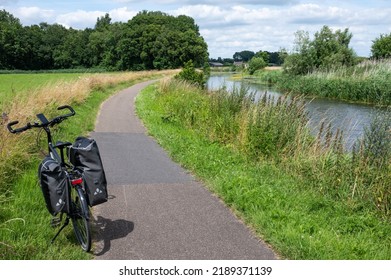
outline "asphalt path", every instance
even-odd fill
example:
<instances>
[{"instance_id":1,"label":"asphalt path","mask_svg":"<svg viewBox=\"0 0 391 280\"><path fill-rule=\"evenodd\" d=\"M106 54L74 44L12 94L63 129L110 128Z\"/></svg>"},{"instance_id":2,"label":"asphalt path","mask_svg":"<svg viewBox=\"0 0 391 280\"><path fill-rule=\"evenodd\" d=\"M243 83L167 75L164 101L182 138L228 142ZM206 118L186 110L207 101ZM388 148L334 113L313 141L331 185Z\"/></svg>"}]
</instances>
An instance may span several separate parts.
<instances>
[{"instance_id":1,"label":"asphalt path","mask_svg":"<svg viewBox=\"0 0 391 280\"><path fill-rule=\"evenodd\" d=\"M241 221L237 219L227 207L184 169L170 159L165 151L147 134L146 130L134 111L134 99L140 90L153 81L138 84L120 92L109 99L102 105L95 129L91 136L96 139L101 153L108 183L109 202L94 207L94 242L93 253L96 259L115 260L141 259L146 260L233 260L276 259L277 257L267 245L256 237Z\"/></svg>"}]
</instances>

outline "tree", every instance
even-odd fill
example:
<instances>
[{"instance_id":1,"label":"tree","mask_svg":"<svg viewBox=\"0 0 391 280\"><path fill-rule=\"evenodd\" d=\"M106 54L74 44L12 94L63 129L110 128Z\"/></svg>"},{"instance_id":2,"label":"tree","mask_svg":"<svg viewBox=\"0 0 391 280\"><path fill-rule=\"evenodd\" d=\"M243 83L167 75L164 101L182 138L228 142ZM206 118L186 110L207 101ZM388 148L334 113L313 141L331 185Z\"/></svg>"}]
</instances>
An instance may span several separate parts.
<instances>
[{"instance_id":1,"label":"tree","mask_svg":"<svg viewBox=\"0 0 391 280\"><path fill-rule=\"evenodd\" d=\"M97 18L97 21L95 25L95 30L98 31L102 31L106 30L110 27L111 21L111 19L108 13L106 13L105 16L100 16L102 17Z\"/></svg>"},{"instance_id":2,"label":"tree","mask_svg":"<svg viewBox=\"0 0 391 280\"><path fill-rule=\"evenodd\" d=\"M356 56L353 50L349 46L352 36L347 27L344 31L338 30L334 33L328 26L324 26L319 32L316 32L313 40L310 39L308 32L302 31L295 32L295 40L293 53L287 56L284 63L284 70L291 74L306 74L317 69L327 70L328 69L344 66L350 66L354 64Z\"/></svg>"},{"instance_id":3,"label":"tree","mask_svg":"<svg viewBox=\"0 0 391 280\"><path fill-rule=\"evenodd\" d=\"M182 16L174 17L161 12L141 12L126 23L118 22L112 23L109 13L97 18L94 29L77 30L57 24L42 23L35 25L23 27L19 20L4 10L0 10L0 69L44 69L90 67L103 67L109 70L138 70L180 68L191 59L196 67L203 67L208 58L207 45L199 32L199 28L192 17Z\"/></svg>"},{"instance_id":4,"label":"tree","mask_svg":"<svg viewBox=\"0 0 391 280\"><path fill-rule=\"evenodd\" d=\"M132 44L132 47L126 46L119 42L122 49L133 49L133 54L123 53L126 57L126 64L133 68L142 69L152 69L175 68L183 66L187 61L192 60L196 67L202 67L208 58L207 46L204 40L199 33L199 29L192 18L185 16L174 17L161 12L151 12L143 11L138 14L131 20L127 24L127 30L126 34L121 41L125 41Z\"/></svg>"},{"instance_id":5,"label":"tree","mask_svg":"<svg viewBox=\"0 0 391 280\"><path fill-rule=\"evenodd\" d=\"M375 39L373 42L371 49L372 55L372 57L376 59L391 58L391 33L387 35L380 35L380 37Z\"/></svg>"},{"instance_id":6,"label":"tree","mask_svg":"<svg viewBox=\"0 0 391 280\"><path fill-rule=\"evenodd\" d=\"M19 55L24 57L27 51L24 49L25 43L21 38L20 34L22 33L23 29L20 21L11 14L4 10L0 10L0 69L11 69L18 68L23 62L19 60Z\"/></svg>"},{"instance_id":7,"label":"tree","mask_svg":"<svg viewBox=\"0 0 391 280\"><path fill-rule=\"evenodd\" d=\"M297 75L300 74L305 74L313 70L315 64L314 59L314 54L311 45L311 41L308 32L304 31L297 31L295 34L294 48L293 53L285 57L285 61L283 66L285 71L291 74Z\"/></svg>"},{"instance_id":8,"label":"tree","mask_svg":"<svg viewBox=\"0 0 391 280\"><path fill-rule=\"evenodd\" d=\"M355 55L353 51L349 46L349 44L353 35L349 31L347 28L344 31L338 30L334 33L328 26L323 26L320 32L316 32L314 40L312 41L312 45L314 49L315 55L315 68L327 69L336 68L343 66L350 66L354 64L354 59Z\"/></svg>"},{"instance_id":9,"label":"tree","mask_svg":"<svg viewBox=\"0 0 391 280\"><path fill-rule=\"evenodd\" d=\"M265 63L268 64L270 56L270 53L269 52L260 50L259 52L258 50L257 54L256 52L253 58L255 57L262 58Z\"/></svg>"},{"instance_id":10,"label":"tree","mask_svg":"<svg viewBox=\"0 0 391 280\"><path fill-rule=\"evenodd\" d=\"M265 68L267 65L267 64L263 58L259 56L260 57L254 56L249 62L248 70L250 75L253 75L255 71Z\"/></svg>"},{"instance_id":11,"label":"tree","mask_svg":"<svg viewBox=\"0 0 391 280\"><path fill-rule=\"evenodd\" d=\"M234 62L235 61L240 61L247 62L256 54L252 51L244 50L245 51L237 52L233 55Z\"/></svg>"},{"instance_id":12,"label":"tree","mask_svg":"<svg viewBox=\"0 0 391 280\"><path fill-rule=\"evenodd\" d=\"M67 35L64 39L63 44L57 47L53 55L54 63L55 68L74 68L83 67L87 68L92 66L91 55L90 49L85 47L88 43L89 37L88 31L84 31L72 29L69 29Z\"/></svg>"},{"instance_id":13,"label":"tree","mask_svg":"<svg viewBox=\"0 0 391 280\"><path fill-rule=\"evenodd\" d=\"M191 60L187 62L186 62L182 71L175 76L178 79L186 81L191 83L199 87L204 87L205 80L204 79L204 73L196 70L192 61Z\"/></svg>"}]
</instances>

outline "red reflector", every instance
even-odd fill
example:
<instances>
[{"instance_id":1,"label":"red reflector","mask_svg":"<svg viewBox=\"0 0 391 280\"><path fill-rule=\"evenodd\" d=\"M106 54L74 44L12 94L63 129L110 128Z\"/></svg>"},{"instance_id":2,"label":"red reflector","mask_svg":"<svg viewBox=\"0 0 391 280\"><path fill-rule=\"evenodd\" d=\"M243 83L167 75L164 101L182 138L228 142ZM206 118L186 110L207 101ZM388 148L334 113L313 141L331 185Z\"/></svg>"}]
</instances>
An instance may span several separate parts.
<instances>
[{"instance_id":1,"label":"red reflector","mask_svg":"<svg viewBox=\"0 0 391 280\"><path fill-rule=\"evenodd\" d=\"M82 184L83 180L82 178L77 178L79 179L75 179L71 180L71 182L73 186L77 185Z\"/></svg>"}]
</instances>

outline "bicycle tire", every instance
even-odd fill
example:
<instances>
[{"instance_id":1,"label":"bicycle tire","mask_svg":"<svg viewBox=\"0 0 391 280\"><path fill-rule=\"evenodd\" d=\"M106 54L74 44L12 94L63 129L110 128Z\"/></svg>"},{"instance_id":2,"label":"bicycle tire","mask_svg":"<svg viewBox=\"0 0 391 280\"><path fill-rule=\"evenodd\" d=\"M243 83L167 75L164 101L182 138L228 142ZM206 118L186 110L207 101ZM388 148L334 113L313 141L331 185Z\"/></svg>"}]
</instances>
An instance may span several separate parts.
<instances>
[{"instance_id":1,"label":"bicycle tire","mask_svg":"<svg viewBox=\"0 0 391 280\"><path fill-rule=\"evenodd\" d=\"M86 198L83 189L79 186L77 186L71 189L71 201L73 206L72 209L71 218L76 238L84 251L89 252L91 248L91 232L89 220L90 220L89 215L89 210Z\"/></svg>"}]
</instances>

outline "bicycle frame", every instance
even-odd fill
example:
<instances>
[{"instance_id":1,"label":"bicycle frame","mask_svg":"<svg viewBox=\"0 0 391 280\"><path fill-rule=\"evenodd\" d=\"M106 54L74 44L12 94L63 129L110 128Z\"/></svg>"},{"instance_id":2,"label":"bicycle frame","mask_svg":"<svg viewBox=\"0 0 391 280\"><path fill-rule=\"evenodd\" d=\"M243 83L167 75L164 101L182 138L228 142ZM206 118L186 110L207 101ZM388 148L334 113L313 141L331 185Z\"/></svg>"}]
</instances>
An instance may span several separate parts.
<instances>
[{"instance_id":1,"label":"bicycle frame","mask_svg":"<svg viewBox=\"0 0 391 280\"><path fill-rule=\"evenodd\" d=\"M77 239L82 246L83 250L89 251L91 247L91 238L89 224L89 212L88 205L86 201L82 173L79 171L72 165L65 162L64 149L65 149L73 144L69 142L62 142L60 141L53 145L53 141L50 127L60 123L69 117L75 115L75 112L72 107L66 105L58 108L58 110L68 109L70 113L56 117L49 121L42 113L36 115L41 122L28 123L23 127L13 128L19 121L14 121L7 124L7 127L10 132L14 134L20 133L32 128L43 128L47 135L47 146L50 157L57 161L65 171L69 183L68 186L68 194L67 201L71 211L66 212L66 219L64 223L52 240L52 244L62 230L69 224L69 220L72 219L72 221ZM60 218L52 218L52 225L57 225L61 222L64 212L61 212ZM83 234L82 227L86 231L84 236ZM82 221L83 225L78 225L79 221ZM75 195L75 199L72 198L73 192ZM56 150L60 150L60 153Z\"/></svg>"}]
</instances>

